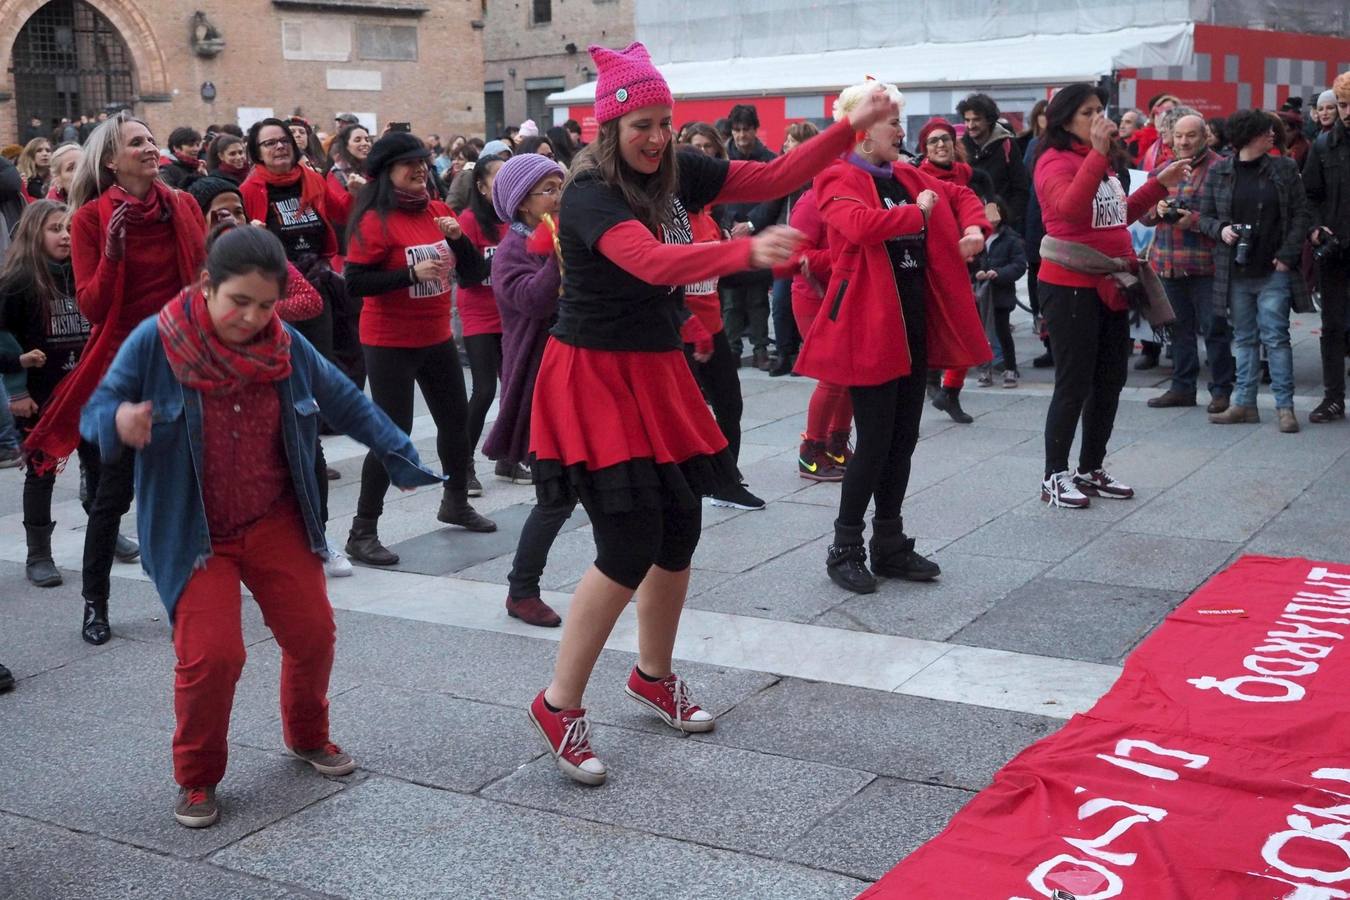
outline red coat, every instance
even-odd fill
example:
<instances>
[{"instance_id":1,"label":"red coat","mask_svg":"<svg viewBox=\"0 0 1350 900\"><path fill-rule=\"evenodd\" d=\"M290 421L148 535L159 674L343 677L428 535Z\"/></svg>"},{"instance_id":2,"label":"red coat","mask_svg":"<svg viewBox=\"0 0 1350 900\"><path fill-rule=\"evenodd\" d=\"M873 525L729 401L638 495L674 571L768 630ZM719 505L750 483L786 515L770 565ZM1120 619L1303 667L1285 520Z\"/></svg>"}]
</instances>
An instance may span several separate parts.
<instances>
[{"instance_id":1,"label":"red coat","mask_svg":"<svg viewBox=\"0 0 1350 900\"><path fill-rule=\"evenodd\" d=\"M835 384L850 386L879 385L911 373L911 365L899 295L885 239L919 232L923 226L922 213L915 204L883 209L872 175L841 158L815 178L814 189L827 230L832 266L824 303L797 359L796 371ZM958 246L963 229L978 225L987 236L991 229L980 201L970 189L934 179L905 163L895 163L892 170L912 198L929 188L941 197L929 216L927 244L927 364L933 368L965 368L987 363L992 356L974 300L970 279Z\"/></svg>"}]
</instances>

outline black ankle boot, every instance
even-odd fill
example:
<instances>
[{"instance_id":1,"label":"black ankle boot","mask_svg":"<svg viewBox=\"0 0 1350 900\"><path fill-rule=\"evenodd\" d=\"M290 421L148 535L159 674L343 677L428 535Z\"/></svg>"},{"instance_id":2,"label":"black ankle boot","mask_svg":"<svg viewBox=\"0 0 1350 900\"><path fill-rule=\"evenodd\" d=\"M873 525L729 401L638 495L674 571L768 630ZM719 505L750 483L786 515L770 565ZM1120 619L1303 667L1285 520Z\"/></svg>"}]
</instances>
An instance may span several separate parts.
<instances>
[{"instance_id":1,"label":"black ankle boot","mask_svg":"<svg viewBox=\"0 0 1350 900\"><path fill-rule=\"evenodd\" d=\"M386 548L380 541L377 532L378 520L355 517L345 547L345 553L351 559L371 566L391 566L399 563L399 556Z\"/></svg>"},{"instance_id":2,"label":"black ankle boot","mask_svg":"<svg viewBox=\"0 0 1350 900\"><path fill-rule=\"evenodd\" d=\"M867 594L875 592L877 588L876 580L866 564L867 554L862 540L863 526L844 526L836 522L834 543L829 547L827 555L827 572L831 580L841 587L854 593Z\"/></svg>"},{"instance_id":3,"label":"black ankle boot","mask_svg":"<svg viewBox=\"0 0 1350 900\"><path fill-rule=\"evenodd\" d=\"M791 374L795 363L796 354L788 352L781 352L773 366L769 371L770 377L783 377Z\"/></svg>"},{"instance_id":4,"label":"black ankle boot","mask_svg":"<svg viewBox=\"0 0 1350 900\"><path fill-rule=\"evenodd\" d=\"M935 401L941 393L941 369L928 369L926 372L926 396L931 401Z\"/></svg>"},{"instance_id":5,"label":"black ankle boot","mask_svg":"<svg viewBox=\"0 0 1350 900\"><path fill-rule=\"evenodd\" d=\"M962 424L973 424L973 417L968 414L961 408L959 400L960 388L950 388L942 387L937 397L933 399L932 404L936 409L946 412L955 422Z\"/></svg>"},{"instance_id":6,"label":"black ankle boot","mask_svg":"<svg viewBox=\"0 0 1350 900\"><path fill-rule=\"evenodd\" d=\"M51 547L51 538L55 522L42 525L24 524L27 541L26 577L34 585L40 587L54 587L62 584L63 579L52 558Z\"/></svg>"},{"instance_id":7,"label":"black ankle boot","mask_svg":"<svg viewBox=\"0 0 1350 900\"><path fill-rule=\"evenodd\" d=\"M469 531L483 533L494 532L498 529L495 523L480 514L469 504L466 491L453 492L447 488L444 493L437 517L439 522L460 526Z\"/></svg>"},{"instance_id":8,"label":"black ankle boot","mask_svg":"<svg viewBox=\"0 0 1350 900\"><path fill-rule=\"evenodd\" d=\"M915 552L915 539L905 536L902 518L886 519L873 518L873 535L870 545L874 571L878 575L915 581L932 581L941 574L940 566Z\"/></svg>"},{"instance_id":9,"label":"black ankle boot","mask_svg":"<svg viewBox=\"0 0 1350 900\"><path fill-rule=\"evenodd\" d=\"M85 641L94 645L101 645L108 642L111 636L110 626L108 620L108 598L94 598L84 597L82 636Z\"/></svg>"}]
</instances>

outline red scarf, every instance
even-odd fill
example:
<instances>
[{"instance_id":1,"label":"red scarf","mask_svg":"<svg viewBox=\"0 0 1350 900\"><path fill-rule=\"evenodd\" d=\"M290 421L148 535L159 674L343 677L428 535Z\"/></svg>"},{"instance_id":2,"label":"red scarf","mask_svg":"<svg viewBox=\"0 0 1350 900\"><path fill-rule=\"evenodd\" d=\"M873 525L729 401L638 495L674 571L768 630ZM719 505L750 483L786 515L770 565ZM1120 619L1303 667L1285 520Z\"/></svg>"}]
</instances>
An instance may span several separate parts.
<instances>
[{"instance_id":1,"label":"red scarf","mask_svg":"<svg viewBox=\"0 0 1350 900\"><path fill-rule=\"evenodd\" d=\"M241 182L249 175L250 171L248 165L236 166L227 163L222 160L217 164L217 171L226 177L237 182Z\"/></svg>"},{"instance_id":2,"label":"red scarf","mask_svg":"<svg viewBox=\"0 0 1350 900\"><path fill-rule=\"evenodd\" d=\"M253 341L245 345L230 345L220 339L212 325L204 294L197 288L186 288L178 300L166 304L159 313L156 326L174 376L185 386L209 395L230 393L253 383L280 381L291 374L290 336L275 313Z\"/></svg>"},{"instance_id":3,"label":"red scarf","mask_svg":"<svg viewBox=\"0 0 1350 900\"><path fill-rule=\"evenodd\" d=\"M25 441L24 447L39 474L56 471L78 446L80 411L92 395L112 362L121 342L118 326L125 303L125 258L115 263L105 259L103 265L114 264L117 270L112 282L114 293L106 321L96 328L76 367L56 388L36 426ZM127 241L136 240L135 228L148 222L182 219L175 222L176 261L181 282L188 285L196 278L204 261L204 230L195 202L156 179L144 201L138 200L116 185L103 193L96 202L101 233L106 233L108 220L119 206L127 206Z\"/></svg>"},{"instance_id":4,"label":"red scarf","mask_svg":"<svg viewBox=\"0 0 1350 900\"><path fill-rule=\"evenodd\" d=\"M68 199L66 191L53 184L49 189L46 195L45 199L63 203L67 203Z\"/></svg>"},{"instance_id":5,"label":"red scarf","mask_svg":"<svg viewBox=\"0 0 1350 900\"><path fill-rule=\"evenodd\" d=\"M241 192L246 214L249 219L263 222L267 220L267 187L290 187L302 180L300 208L302 212L309 209L318 209L322 218L328 219L323 205L327 190L323 176L302 164L295 165L286 173L273 173L261 164L255 164L241 187Z\"/></svg>"},{"instance_id":6,"label":"red scarf","mask_svg":"<svg viewBox=\"0 0 1350 900\"><path fill-rule=\"evenodd\" d=\"M184 154L178 151L173 151L172 155L179 164L194 171L198 171L201 166L201 161L194 155Z\"/></svg>"},{"instance_id":7,"label":"red scarf","mask_svg":"<svg viewBox=\"0 0 1350 900\"><path fill-rule=\"evenodd\" d=\"M961 186L969 186L973 173L972 167L967 163L958 161L953 163L950 167L939 166L928 158L924 158L919 167L920 171L939 180L952 182Z\"/></svg>"}]
</instances>

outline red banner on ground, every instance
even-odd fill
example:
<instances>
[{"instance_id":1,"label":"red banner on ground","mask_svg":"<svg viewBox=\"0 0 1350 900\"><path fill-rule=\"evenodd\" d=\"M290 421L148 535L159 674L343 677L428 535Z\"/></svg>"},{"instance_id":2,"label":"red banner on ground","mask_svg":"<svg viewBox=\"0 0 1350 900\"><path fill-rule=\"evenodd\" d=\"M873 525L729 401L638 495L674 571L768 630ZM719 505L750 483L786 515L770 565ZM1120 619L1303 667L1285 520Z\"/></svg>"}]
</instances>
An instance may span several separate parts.
<instances>
[{"instance_id":1,"label":"red banner on ground","mask_svg":"<svg viewBox=\"0 0 1350 900\"><path fill-rule=\"evenodd\" d=\"M1246 556L1188 598L1127 661L1122 677L1091 711L1017 756L944 830L861 896L870 900L1032 900L1039 897L1066 900L1347 900L1350 896L1350 647L1350 565Z\"/></svg>"}]
</instances>

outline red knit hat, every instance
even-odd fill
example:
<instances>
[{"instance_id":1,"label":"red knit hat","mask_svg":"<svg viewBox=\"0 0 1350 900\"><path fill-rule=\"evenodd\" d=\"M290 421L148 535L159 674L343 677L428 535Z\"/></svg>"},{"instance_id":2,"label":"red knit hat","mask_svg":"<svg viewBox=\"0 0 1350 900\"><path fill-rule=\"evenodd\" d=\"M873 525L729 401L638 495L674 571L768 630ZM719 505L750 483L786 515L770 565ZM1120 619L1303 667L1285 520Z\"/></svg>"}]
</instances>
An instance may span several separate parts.
<instances>
[{"instance_id":1,"label":"red knit hat","mask_svg":"<svg viewBox=\"0 0 1350 900\"><path fill-rule=\"evenodd\" d=\"M927 122L918 133L918 152L922 154L928 138L935 130L944 130L950 134L954 143L957 138L956 129L952 123L942 117L934 117Z\"/></svg>"},{"instance_id":2,"label":"red knit hat","mask_svg":"<svg viewBox=\"0 0 1350 900\"><path fill-rule=\"evenodd\" d=\"M642 43L634 42L621 52L593 44L587 49L597 66L598 75L596 88L595 115L598 122L603 123L620 117L630 111L652 105L673 105L672 93L664 78L652 64L648 51Z\"/></svg>"}]
</instances>

